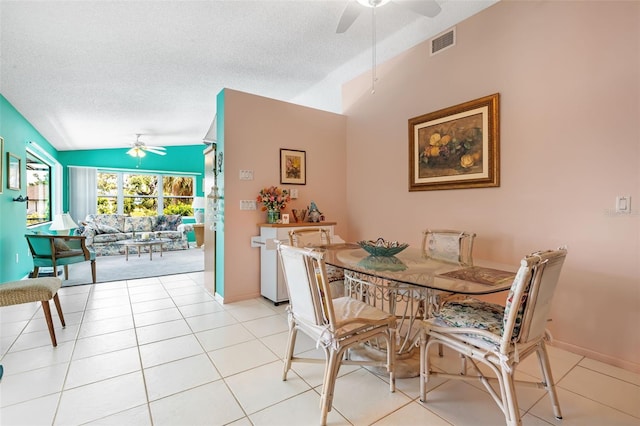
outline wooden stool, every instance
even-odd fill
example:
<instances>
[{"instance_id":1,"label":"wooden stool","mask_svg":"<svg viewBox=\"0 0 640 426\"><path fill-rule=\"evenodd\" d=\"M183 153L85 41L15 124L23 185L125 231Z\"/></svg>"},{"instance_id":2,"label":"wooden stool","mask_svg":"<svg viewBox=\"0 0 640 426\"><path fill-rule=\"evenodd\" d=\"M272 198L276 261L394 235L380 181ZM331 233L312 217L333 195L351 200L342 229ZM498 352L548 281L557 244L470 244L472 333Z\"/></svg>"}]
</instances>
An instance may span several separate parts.
<instances>
[{"instance_id":1,"label":"wooden stool","mask_svg":"<svg viewBox=\"0 0 640 426\"><path fill-rule=\"evenodd\" d=\"M61 307L57 293L61 286L61 279L54 277L43 277L9 282L0 284L0 307L41 301L53 347L57 346L57 343L53 326L49 300L53 299L58 313L59 318L63 327L65 327L65 323Z\"/></svg>"}]
</instances>

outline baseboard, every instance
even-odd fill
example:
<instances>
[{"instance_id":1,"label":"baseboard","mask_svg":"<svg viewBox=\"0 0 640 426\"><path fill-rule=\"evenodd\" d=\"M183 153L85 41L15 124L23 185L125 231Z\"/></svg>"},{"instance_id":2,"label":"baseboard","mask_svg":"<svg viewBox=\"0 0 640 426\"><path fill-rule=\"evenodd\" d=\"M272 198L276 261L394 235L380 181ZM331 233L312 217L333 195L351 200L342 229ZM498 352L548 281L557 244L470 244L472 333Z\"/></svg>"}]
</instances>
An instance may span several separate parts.
<instances>
[{"instance_id":1,"label":"baseboard","mask_svg":"<svg viewBox=\"0 0 640 426\"><path fill-rule=\"evenodd\" d=\"M54 276L53 269L54 268L40 268L38 275L38 277L52 277ZM57 276L61 276L62 274L62 270L58 268L57 272ZM33 272L29 273L28 278L35 278L33 274Z\"/></svg>"},{"instance_id":2,"label":"baseboard","mask_svg":"<svg viewBox=\"0 0 640 426\"><path fill-rule=\"evenodd\" d=\"M627 370L635 373L640 374L640 364L607 355L581 347L554 339L550 345L553 346L600 362Z\"/></svg>"}]
</instances>

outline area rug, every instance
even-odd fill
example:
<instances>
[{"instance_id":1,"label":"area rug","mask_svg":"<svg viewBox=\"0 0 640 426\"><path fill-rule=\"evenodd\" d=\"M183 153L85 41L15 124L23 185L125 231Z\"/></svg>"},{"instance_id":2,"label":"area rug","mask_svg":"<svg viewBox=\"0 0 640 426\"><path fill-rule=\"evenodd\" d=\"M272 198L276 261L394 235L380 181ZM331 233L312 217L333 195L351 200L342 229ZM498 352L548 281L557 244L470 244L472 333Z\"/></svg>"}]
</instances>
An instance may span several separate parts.
<instances>
[{"instance_id":1,"label":"area rug","mask_svg":"<svg viewBox=\"0 0 640 426\"><path fill-rule=\"evenodd\" d=\"M191 248L186 250L165 251L161 257L159 252L154 252L152 261L147 253L142 253L139 258L136 253L130 254L127 262L124 255L110 256L97 256L96 261L96 282L103 282L127 280L168 275L180 274L200 271L204 271L204 251L200 248ZM69 280L64 280L63 274L58 275L63 281L62 287L92 284L90 262L83 262L69 265Z\"/></svg>"}]
</instances>

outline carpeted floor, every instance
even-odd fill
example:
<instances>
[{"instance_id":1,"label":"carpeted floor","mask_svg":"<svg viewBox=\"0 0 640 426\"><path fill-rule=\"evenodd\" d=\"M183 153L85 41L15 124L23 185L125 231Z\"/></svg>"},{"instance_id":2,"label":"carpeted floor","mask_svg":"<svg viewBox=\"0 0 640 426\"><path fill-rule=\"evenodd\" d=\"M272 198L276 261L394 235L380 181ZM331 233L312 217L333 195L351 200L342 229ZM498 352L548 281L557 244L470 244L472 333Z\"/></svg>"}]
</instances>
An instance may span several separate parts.
<instances>
[{"instance_id":1,"label":"carpeted floor","mask_svg":"<svg viewBox=\"0 0 640 426\"><path fill-rule=\"evenodd\" d=\"M204 251L199 248L191 248L186 250L166 251L161 258L158 252L153 252L153 260L149 259L149 253L142 253L139 258L136 254L130 254L127 262L124 255L116 256L98 256L96 260L97 282L116 281L195 272L204 270ZM77 264L69 265L69 280L64 280L64 274L58 275L63 281L63 287L79 285L92 283L90 262L83 262Z\"/></svg>"}]
</instances>

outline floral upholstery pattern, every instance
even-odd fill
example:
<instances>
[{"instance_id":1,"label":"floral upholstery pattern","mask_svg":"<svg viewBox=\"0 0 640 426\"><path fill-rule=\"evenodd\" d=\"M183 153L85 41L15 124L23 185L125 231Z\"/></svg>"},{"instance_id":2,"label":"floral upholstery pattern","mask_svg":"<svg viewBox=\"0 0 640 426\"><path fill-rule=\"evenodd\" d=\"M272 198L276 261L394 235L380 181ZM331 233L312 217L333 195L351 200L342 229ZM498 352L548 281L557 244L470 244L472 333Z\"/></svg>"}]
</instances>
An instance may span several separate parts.
<instances>
[{"instance_id":1,"label":"floral upholstery pattern","mask_svg":"<svg viewBox=\"0 0 640 426\"><path fill-rule=\"evenodd\" d=\"M141 217L126 217L124 224L124 232L152 232L156 222L156 216L143 216Z\"/></svg>"},{"instance_id":2,"label":"floral upholstery pattern","mask_svg":"<svg viewBox=\"0 0 640 426\"><path fill-rule=\"evenodd\" d=\"M86 237L86 245L94 250L97 256L114 255L124 254L124 245L120 241L134 238L138 233L151 232L157 238L163 238L171 240L163 245L163 250L180 250L189 248L187 233L193 230L192 224L182 224L182 217L178 215L171 215L136 217L114 214L93 214L87 216L84 222L76 231L76 235L82 235ZM157 226L161 219L162 223L160 231ZM154 246L153 250L159 250L159 246ZM149 249L145 247L143 251Z\"/></svg>"},{"instance_id":3,"label":"floral upholstery pattern","mask_svg":"<svg viewBox=\"0 0 640 426\"><path fill-rule=\"evenodd\" d=\"M467 298L462 300L450 301L444 304L434 316L443 322L448 326L462 328L468 327L486 330L498 336L502 335L503 329L504 307L500 305L486 302L471 298Z\"/></svg>"},{"instance_id":4,"label":"floral upholstery pattern","mask_svg":"<svg viewBox=\"0 0 640 426\"><path fill-rule=\"evenodd\" d=\"M182 222L182 217L179 215L161 215L157 217L157 222L154 228L154 231L177 231L178 227Z\"/></svg>"},{"instance_id":5,"label":"floral upholstery pattern","mask_svg":"<svg viewBox=\"0 0 640 426\"><path fill-rule=\"evenodd\" d=\"M125 220L126 216L119 214L93 214L87 216L85 220L88 223L92 222L98 225L106 225L120 230L124 229Z\"/></svg>"}]
</instances>

